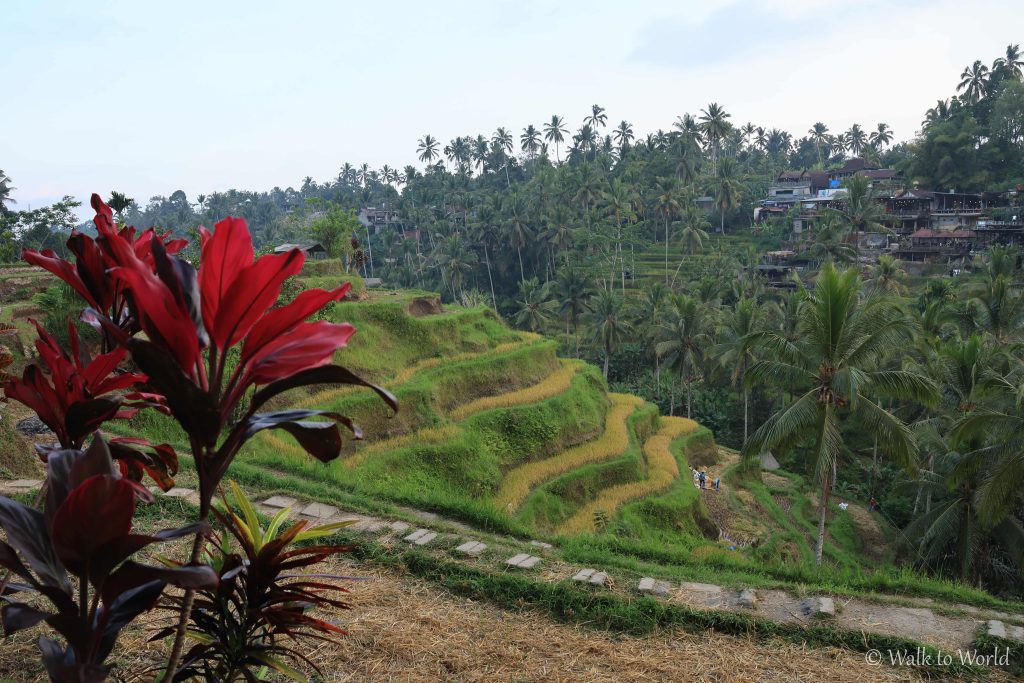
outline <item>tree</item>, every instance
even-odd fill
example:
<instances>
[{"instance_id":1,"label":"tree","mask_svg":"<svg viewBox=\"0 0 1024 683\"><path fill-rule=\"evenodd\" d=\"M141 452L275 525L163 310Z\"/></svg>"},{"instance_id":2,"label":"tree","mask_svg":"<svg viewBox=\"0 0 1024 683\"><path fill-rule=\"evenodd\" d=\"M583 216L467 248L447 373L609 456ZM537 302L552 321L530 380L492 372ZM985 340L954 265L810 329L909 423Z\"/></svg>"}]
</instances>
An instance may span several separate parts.
<instances>
[{"instance_id":1,"label":"tree","mask_svg":"<svg viewBox=\"0 0 1024 683\"><path fill-rule=\"evenodd\" d=\"M720 141L725 137L731 127L727 119L731 117L719 104L713 102L705 109L701 110L700 123L700 129L711 150L713 169L713 174L717 175L717 166Z\"/></svg>"},{"instance_id":2,"label":"tree","mask_svg":"<svg viewBox=\"0 0 1024 683\"><path fill-rule=\"evenodd\" d=\"M534 332L540 332L548 321L555 303L548 300L548 288L540 283L536 277L519 282L519 294L516 303L515 324Z\"/></svg>"},{"instance_id":3,"label":"tree","mask_svg":"<svg viewBox=\"0 0 1024 683\"><path fill-rule=\"evenodd\" d=\"M11 194L16 188L12 187L10 177L6 175L2 169L0 169L0 215L10 212L6 205L16 203Z\"/></svg>"},{"instance_id":4,"label":"tree","mask_svg":"<svg viewBox=\"0 0 1024 683\"><path fill-rule=\"evenodd\" d=\"M432 136L428 134L419 140L417 151L419 160L428 165L432 164L434 159L438 158L439 154L438 150L439 142ZM362 182L365 184L367 174L365 170L362 173Z\"/></svg>"},{"instance_id":5,"label":"tree","mask_svg":"<svg viewBox=\"0 0 1024 683\"><path fill-rule=\"evenodd\" d=\"M550 122L544 125L544 137L547 142L556 144L556 160L560 163L559 145L564 141L564 136L568 134L568 130L565 126L563 117L553 115Z\"/></svg>"},{"instance_id":6,"label":"tree","mask_svg":"<svg viewBox=\"0 0 1024 683\"><path fill-rule=\"evenodd\" d=\"M579 358L579 347L578 324L581 315L586 311L590 310L590 300L592 293L592 285L585 273L580 270L570 266L562 269L558 272L554 281L552 291L556 301L561 302L557 313L566 320L566 331L568 336L570 327L575 338L576 352L576 357Z\"/></svg>"},{"instance_id":7,"label":"tree","mask_svg":"<svg viewBox=\"0 0 1024 683\"><path fill-rule=\"evenodd\" d=\"M734 159L728 158L723 160L717 171L715 185L715 194L714 205L720 214L720 234L725 235L724 222L725 214L737 208L741 199L739 169Z\"/></svg>"},{"instance_id":8,"label":"tree","mask_svg":"<svg viewBox=\"0 0 1024 683\"><path fill-rule=\"evenodd\" d=\"M127 209L135 204L135 200L128 197L124 194L116 191L112 191L108 204L117 215L119 223L123 221L123 214Z\"/></svg>"},{"instance_id":9,"label":"tree","mask_svg":"<svg viewBox=\"0 0 1024 683\"><path fill-rule=\"evenodd\" d=\"M441 271L443 281L447 281L453 300L458 301L462 293L465 276L472 270L476 259L459 233L454 233L443 239L437 241L435 249L432 255L432 261Z\"/></svg>"},{"instance_id":10,"label":"tree","mask_svg":"<svg viewBox=\"0 0 1024 683\"><path fill-rule=\"evenodd\" d=\"M620 347L625 337L633 331L629 322L624 318L623 305L621 298L610 290L599 290L591 301L590 306L591 311L587 315L587 320L593 330L594 342L600 344L603 351L603 374L606 381L608 380L610 355Z\"/></svg>"},{"instance_id":11,"label":"tree","mask_svg":"<svg viewBox=\"0 0 1024 683\"><path fill-rule=\"evenodd\" d=\"M665 322L661 325L660 340L656 346L656 353L662 358L669 369L674 372L686 388L686 403L687 417L692 417L692 386L703 374L703 365L713 346L714 320L709 308L704 304L687 295L678 295L673 300ZM674 415L675 384L673 382L670 405L670 414Z\"/></svg>"},{"instance_id":12,"label":"tree","mask_svg":"<svg viewBox=\"0 0 1024 683\"><path fill-rule=\"evenodd\" d=\"M733 307L726 309L723 321L717 336L721 341L715 348L714 353L722 367L729 373L731 384L737 388L742 388L744 415L743 438L745 443L748 437L749 415L749 387L743 380L747 370L755 360L757 334L762 330L762 306L754 299L745 298L737 300Z\"/></svg>"},{"instance_id":13,"label":"tree","mask_svg":"<svg viewBox=\"0 0 1024 683\"><path fill-rule=\"evenodd\" d=\"M962 89L968 102L972 104L976 103L987 93L989 68L979 60L975 60L973 64L965 68L961 75L961 80L956 89L959 93Z\"/></svg>"},{"instance_id":14,"label":"tree","mask_svg":"<svg viewBox=\"0 0 1024 683\"><path fill-rule=\"evenodd\" d=\"M855 240L855 250L859 257L859 244L860 234L866 232L888 232L888 228L881 222L885 216L884 207L876 200L872 190L870 180L863 176L855 175L846 179L844 186L846 191L838 208L834 207L827 209L829 213L837 217L840 222L849 232Z\"/></svg>"},{"instance_id":15,"label":"tree","mask_svg":"<svg viewBox=\"0 0 1024 683\"><path fill-rule=\"evenodd\" d=\"M878 123L875 131L873 131L869 137L869 144L876 149L880 149L888 145L893 140L892 132L887 123Z\"/></svg>"},{"instance_id":16,"label":"tree","mask_svg":"<svg viewBox=\"0 0 1024 683\"><path fill-rule=\"evenodd\" d=\"M592 105L591 114L583 120L585 123L595 129L606 126L607 118L604 108L596 104Z\"/></svg>"},{"instance_id":17,"label":"tree","mask_svg":"<svg viewBox=\"0 0 1024 683\"><path fill-rule=\"evenodd\" d=\"M826 142L828 132L828 128L824 123L816 122L808 132L809 135L814 144L817 153L819 167L823 164L821 153L821 148Z\"/></svg>"},{"instance_id":18,"label":"tree","mask_svg":"<svg viewBox=\"0 0 1024 683\"><path fill-rule=\"evenodd\" d=\"M845 134L845 140L846 148L856 157L860 156L868 141L867 135L863 129L859 124L854 123L851 127Z\"/></svg>"},{"instance_id":19,"label":"tree","mask_svg":"<svg viewBox=\"0 0 1024 683\"><path fill-rule=\"evenodd\" d=\"M540 139L540 132L531 124L524 129L520 138L522 151L530 156L531 160L535 156L541 145Z\"/></svg>"},{"instance_id":20,"label":"tree","mask_svg":"<svg viewBox=\"0 0 1024 683\"><path fill-rule=\"evenodd\" d=\"M993 71L999 74L1001 80L1020 80L1022 77L1022 67L1024 67L1024 60L1021 59L1020 44L1008 44L1004 56L997 59L993 67Z\"/></svg>"},{"instance_id":21,"label":"tree","mask_svg":"<svg viewBox=\"0 0 1024 683\"><path fill-rule=\"evenodd\" d=\"M879 257L879 262L872 268L868 285L875 292L883 295L898 296L903 296L907 294L907 287L903 284L907 277L906 271L900 266L899 261L889 254L884 254Z\"/></svg>"},{"instance_id":22,"label":"tree","mask_svg":"<svg viewBox=\"0 0 1024 683\"><path fill-rule=\"evenodd\" d=\"M677 184L674 178L662 178L657 181L656 192L653 207L655 214L661 216L664 222L665 254L665 284L668 284L669 223L677 216L681 209Z\"/></svg>"},{"instance_id":23,"label":"tree","mask_svg":"<svg viewBox=\"0 0 1024 683\"><path fill-rule=\"evenodd\" d=\"M624 120L623 120L613 132L614 137L619 146L620 154L635 138L634 132L631 124Z\"/></svg>"},{"instance_id":24,"label":"tree","mask_svg":"<svg viewBox=\"0 0 1024 683\"><path fill-rule=\"evenodd\" d=\"M808 291L805 304L799 308L799 339L791 341L774 331L764 331L756 338L766 355L751 366L746 376L749 384L783 385L795 394L795 399L770 417L744 444L743 457L755 458L767 449L789 449L805 438L811 445L804 453L820 487L818 536L815 555L820 565L824 544L826 515L840 455L846 449L844 425L853 424L878 438L880 444L898 464L912 472L918 448L909 426L875 402L882 397L911 400L932 405L938 397L932 381L910 370L874 370L878 361L892 349L911 342L914 330L902 311L885 298L860 299L860 280L855 269L839 272L829 263L820 270L814 291Z\"/></svg>"}]
</instances>

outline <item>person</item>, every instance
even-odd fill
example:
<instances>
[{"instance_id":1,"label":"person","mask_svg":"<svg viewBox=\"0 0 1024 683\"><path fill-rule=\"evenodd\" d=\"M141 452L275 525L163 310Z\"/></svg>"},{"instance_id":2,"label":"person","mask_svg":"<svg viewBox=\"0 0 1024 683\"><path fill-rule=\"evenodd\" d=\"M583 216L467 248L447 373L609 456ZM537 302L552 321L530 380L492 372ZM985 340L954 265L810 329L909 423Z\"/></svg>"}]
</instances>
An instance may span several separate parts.
<instances>
[{"instance_id":1,"label":"person","mask_svg":"<svg viewBox=\"0 0 1024 683\"><path fill-rule=\"evenodd\" d=\"M720 478L716 477L714 480L713 484L715 492L720 490Z\"/></svg>"},{"instance_id":2,"label":"person","mask_svg":"<svg viewBox=\"0 0 1024 683\"><path fill-rule=\"evenodd\" d=\"M869 500L869 511L874 511L876 506L876 502L873 496L871 496Z\"/></svg>"},{"instance_id":3,"label":"person","mask_svg":"<svg viewBox=\"0 0 1024 683\"><path fill-rule=\"evenodd\" d=\"M699 486L701 490L706 490L706 474L702 469L699 473Z\"/></svg>"}]
</instances>

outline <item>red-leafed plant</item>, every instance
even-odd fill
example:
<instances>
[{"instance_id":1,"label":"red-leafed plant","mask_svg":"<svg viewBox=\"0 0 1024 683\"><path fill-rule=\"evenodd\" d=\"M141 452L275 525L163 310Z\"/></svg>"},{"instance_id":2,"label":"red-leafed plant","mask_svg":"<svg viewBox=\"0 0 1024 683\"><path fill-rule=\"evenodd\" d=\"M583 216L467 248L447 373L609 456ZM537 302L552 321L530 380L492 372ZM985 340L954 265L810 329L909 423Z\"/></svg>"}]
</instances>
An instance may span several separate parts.
<instances>
[{"instance_id":1,"label":"red-leafed plant","mask_svg":"<svg viewBox=\"0 0 1024 683\"><path fill-rule=\"evenodd\" d=\"M149 230L137 236L132 228L115 229L111 209L93 194L97 240L75 233L68 243L77 260L73 264L47 252L26 252L25 258L61 277L87 301L83 319L100 330L107 355L128 352L145 377L144 403L157 397L187 434L199 482L199 523L208 520L213 495L234 458L247 440L263 429L286 429L308 453L325 462L338 457L343 443L339 423L361 438L358 428L345 415L319 410L259 411L273 398L290 389L320 383L346 383L370 387L396 411L395 397L331 362L336 350L345 346L355 330L350 324L307 320L331 302L341 299L350 287L303 291L291 303L275 308L284 280L300 272L305 256L300 250L254 258L252 240L244 220L232 217L219 222L212 233L201 227L201 257L198 269L174 255L184 244ZM83 391L73 395L86 398L89 408L52 410L46 415L72 443L118 413L117 400ZM42 408L49 388L56 395L79 390L47 383L33 371L14 390ZM167 669L173 677L181 654L195 591L187 590L181 600L180 616ZM126 458L125 474L136 474L146 468L128 455L139 452L135 440L112 441L113 452ZM66 360L82 375L92 365L68 359L78 357L77 349L68 357L51 350L46 357L67 373ZM203 535L197 533L188 565L197 565L202 553ZM160 458L159 446L151 457Z\"/></svg>"},{"instance_id":2,"label":"red-leafed plant","mask_svg":"<svg viewBox=\"0 0 1024 683\"><path fill-rule=\"evenodd\" d=\"M153 607L167 584L188 588L216 586L219 578L210 567L196 566L170 568L138 564L129 558L141 548L202 530L204 525L198 524L149 535L131 533L137 496L149 497L148 492L119 475L104 441L97 436L88 450L66 449L51 451L47 461L48 489L43 512L0 496L0 525L6 533L7 542L0 541L0 563L21 582L5 584L4 596L32 592L40 594L51 604L49 609L7 597L0 614L4 630L8 635L44 622L64 639L64 645L44 635L39 640L43 663L52 681L88 683L105 679L111 667L105 663L122 629L143 612Z\"/></svg>"},{"instance_id":3,"label":"red-leafed plant","mask_svg":"<svg viewBox=\"0 0 1024 683\"><path fill-rule=\"evenodd\" d=\"M342 629L311 614L313 609L331 607L347 610L350 605L328 594L347 590L333 582L346 577L320 574L313 576L298 573L333 555L351 550L347 545L298 545L331 535L350 522L340 522L309 528L306 520L288 523L288 510L281 510L263 528L251 503L237 486L231 481L231 496L224 495L224 511L213 511L227 533L214 535L207 550L208 562L221 579L217 586L199 589L192 611L189 632L197 642L184 656L174 680L198 677L208 681L255 680L257 671L267 666L294 680L307 680L290 662L305 664L320 674L319 668L294 645L304 640L330 640L332 636L345 633ZM182 598L172 595L167 601L180 610ZM169 629L154 635L155 640L171 634Z\"/></svg>"}]
</instances>

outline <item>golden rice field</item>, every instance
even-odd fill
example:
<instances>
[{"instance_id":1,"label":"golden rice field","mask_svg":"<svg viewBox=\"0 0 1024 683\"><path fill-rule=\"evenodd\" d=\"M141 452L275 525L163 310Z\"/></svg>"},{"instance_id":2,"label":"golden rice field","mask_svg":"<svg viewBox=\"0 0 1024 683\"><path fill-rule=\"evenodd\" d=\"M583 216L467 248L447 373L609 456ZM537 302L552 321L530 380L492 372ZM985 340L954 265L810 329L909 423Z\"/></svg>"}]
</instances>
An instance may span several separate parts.
<instances>
[{"instance_id":1,"label":"golden rice field","mask_svg":"<svg viewBox=\"0 0 1024 683\"><path fill-rule=\"evenodd\" d=\"M678 417L661 417L659 431L648 439L643 446L643 452L648 465L648 479L620 484L606 489L594 500L580 508L578 512L561 525L557 531L562 534L591 533L595 531L594 518L595 513L600 510L610 515L625 503L657 492L671 485L679 476L678 463L671 449L673 441L696 430L699 424L690 419Z\"/></svg>"},{"instance_id":2,"label":"golden rice field","mask_svg":"<svg viewBox=\"0 0 1024 683\"><path fill-rule=\"evenodd\" d=\"M498 408L506 408L536 403L552 398L567 391L573 378L583 365L582 361L564 361L560 368L539 383L511 392L490 396L483 397L462 405L451 411L450 416L453 420L460 420L482 411Z\"/></svg>"},{"instance_id":3,"label":"golden rice field","mask_svg":"<svg viewBox=\"0 0 1024 683\"><path fill-rule=\"evenodd\" d=\"M417 373L438 367L443 363L452 363L470 360L487 355L499 354L510 351L536 341L538 335L528 335L524 334L524 339L503 343L491 348L481 351L465 352L442 357L432 357L424 359L401 369L391 378L382 382L392 389L407 382ZM339 387L328 389L312 394L294 406L298 408L305 408L316 409L325 407L329 402L364 389L358 386L344 385Z\"/></svg>"},{"instance_id":4,"label":"golden rice field","mask_svg":"<svg viewBox=\"0 0 1024 683\"><path fill-rule=\"evenodd\" d=\"M643 404L643 400L632 395L610 393L611 407L607 414L604 431L600 437L569 449L555 456L523 465L508 472L503 480L495 498L495 504L500 509L512 512L519 507L535 486L556 476L586 464L607 460L623 453L629 446L629 431L626 418Z\"/></svg>"},{"instance_id":5,"label":"golden rice field","mask_svg":"<svg viewBox=\"0 0 1024 683\"><path fill-rule=\"evenodd\" d=\"M353 469L371 456L384 454L389 451L416 444L425 445L433 445L456 439L460 431L456 425L447 424L441 426L425 428L411 433L396 436L367 445L342 462L346 469Z\"/></svg>"}]
</instances>

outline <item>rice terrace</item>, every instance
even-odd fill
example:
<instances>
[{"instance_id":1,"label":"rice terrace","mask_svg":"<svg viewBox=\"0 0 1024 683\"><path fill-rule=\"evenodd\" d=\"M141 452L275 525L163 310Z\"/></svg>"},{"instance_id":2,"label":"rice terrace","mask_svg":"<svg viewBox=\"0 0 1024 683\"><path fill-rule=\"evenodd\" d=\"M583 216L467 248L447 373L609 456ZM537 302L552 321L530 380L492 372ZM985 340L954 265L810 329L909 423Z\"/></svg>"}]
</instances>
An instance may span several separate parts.
<instances>
[{"instance_id":1,"label":"rice terrace","mask_svg":"<svg viewBox=\"0 0 1024 683\"><path fill-rule=\"evenodd\" d=\"M610 103L482 135L474 130L521 117L520 106L453 111L432 95L412 105L443 138L414 133L394 151L382 125L405 136L406 128L346 66L339 76L372 112L337 106L351 141L314 110L275 129L269 110L209 122L223 137L197 139L241 156L216 171L178 165L181 154L209 155L197 140L150 140L158 131L126 121L125 138L82 148L67 136L69 172L24 141L0 144L0 292L0 681L807 681L1012 680L1024 673L1024 422L1021 383L1024 372L1024 56L1002 31L936 52L941 77L840 108L823 95L796 112L738 89L752 71L697 56L721 31L766 46L747 21L780 16L767 4L743 1L684 17L671 7L644 8L666 25L646 28L620 16L623 32L648 45L590 85ZM12 27L74 37L71 18L92 29L84 62L110 65L92 50L170 35L155 9L111 21L27 5L12 12ZM308 55L340 9L272 10L258 2L238 34L257 38L274 25L282 45ZM623 78L646 84L652 62L738 104L698 104L678 93L641 103ZM448 53L416 56L403 44L372 68L415 95L417 70ZM570 42L581 50L616 21L595 6ZM324 106L338 96L302 76L283 90ZM499 16L488 6L473 19L439 6L449 33ZM923 22L958 21L958 9L938 2L932 17L904 7L890 10ZM282 189L295 161L334 169ZM494 57L460 55L459 87ZM546 44L534 23L506 28L527 44ZM396 41L426 9L390 17ZM835 78L858 83L871 76L846 59ZM23 60L42 49L0 27ZM23 101L5 129L35 131ZM363 31L385 10L363 7L350 18ZM275 74L270 58L239 45L239 54ZM232 136L259 133L265 160ZM846 116L890 116L895 123L864 127ZM667 56L655 35L689 36ZM997 58L958 66L968 46ZM272 130L289 130L291 151L279 154ZM221 45L209 53L212 64L238 64ZM839 43L845 28L822 18L822 31ZM211 27L243 14L215 7ZM74 125L106 131L92 111ZM101 83L81 101L110 102ZM541 86L523 100L562 97ZM808 36L783 41L802 55ZM209 101L213 87L200 77L195 87ZM345 162L358 152L382 165ZM244 181L273 190L227 189ZM545 21L568 21L560 6ZM858 27L859 14L834 10Z\"/></svg>"}]
</instances>

